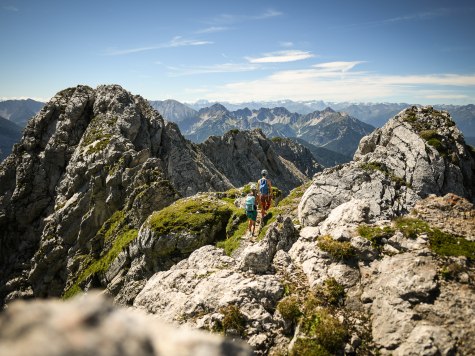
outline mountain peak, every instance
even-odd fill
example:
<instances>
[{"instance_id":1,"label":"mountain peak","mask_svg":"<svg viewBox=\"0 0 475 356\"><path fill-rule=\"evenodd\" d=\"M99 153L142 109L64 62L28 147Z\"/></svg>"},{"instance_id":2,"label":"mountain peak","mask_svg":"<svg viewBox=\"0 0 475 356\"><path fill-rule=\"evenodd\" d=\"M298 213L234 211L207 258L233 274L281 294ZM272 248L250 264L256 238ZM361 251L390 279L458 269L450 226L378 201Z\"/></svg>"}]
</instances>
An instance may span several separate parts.
<instances>
[{"instance_id":1,"label":"mountain peak","mask_svg":"<svg viewBox=\"0 0 475 356\"><path fill-rule=\"evenodd\" d=\"M337 112L330 107L326 107L325 109L320 112L323 113L334 113Z\"/></svg>"}]
</instances>

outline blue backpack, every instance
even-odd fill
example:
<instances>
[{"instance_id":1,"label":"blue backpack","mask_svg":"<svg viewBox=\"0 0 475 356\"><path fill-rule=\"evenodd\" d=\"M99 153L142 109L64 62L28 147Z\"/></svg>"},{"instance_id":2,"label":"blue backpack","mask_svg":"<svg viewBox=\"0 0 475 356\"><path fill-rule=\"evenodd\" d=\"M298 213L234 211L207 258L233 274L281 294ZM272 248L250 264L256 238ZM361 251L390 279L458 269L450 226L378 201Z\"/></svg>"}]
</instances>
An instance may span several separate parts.
<instances>
[{"instance_id":1,"label":"blue backpack","mask_svg":"<svg viewBox=\"0 0 475 356\"><path fill-rule=\"evenodd\" d=\"M255 197L253 196L247 196L245 202L245 210L250 212L255 211Z\"/></svg>"},{"instance_id":2,"label":"blue backpack","mask_svg":"<svg viewBox=\"0 0 475 356\"><path fill-rule=\"evenodd\" d=\"M262 177L259 181L259 189L260 193L264 195L268 195L269 193L269 187L267 181L267 179L263 178Z\"/></svg>"}]
</instances>

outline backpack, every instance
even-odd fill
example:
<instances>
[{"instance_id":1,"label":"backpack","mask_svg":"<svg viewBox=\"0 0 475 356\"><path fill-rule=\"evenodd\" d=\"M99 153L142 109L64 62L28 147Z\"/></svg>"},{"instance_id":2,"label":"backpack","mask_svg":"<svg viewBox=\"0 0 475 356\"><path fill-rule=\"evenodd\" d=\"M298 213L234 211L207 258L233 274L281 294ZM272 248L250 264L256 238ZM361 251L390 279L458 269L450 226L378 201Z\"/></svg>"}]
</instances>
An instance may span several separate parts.
<instances>
[{"instance_id":1,"label":"backpack","mask_svg":"<svg viewBox=\"0 0 475 356\"><path fill-rule=\"evenodd\" d=\"M267 179L263 178L262 177L259 181L259 190L262 195L266 195L269 194L269 185L268 187Z\"/></svg>"},{"instance_id":2,"label":"backpack","mask_svg":"<svg viewBox=\"0 0 475 356\"><path fill-rule=\"evenodd\" d=\"M250 212L255 211L255 197L253 196L247 196L245 202L245 210Z\"/></svg>"}]
</instances>

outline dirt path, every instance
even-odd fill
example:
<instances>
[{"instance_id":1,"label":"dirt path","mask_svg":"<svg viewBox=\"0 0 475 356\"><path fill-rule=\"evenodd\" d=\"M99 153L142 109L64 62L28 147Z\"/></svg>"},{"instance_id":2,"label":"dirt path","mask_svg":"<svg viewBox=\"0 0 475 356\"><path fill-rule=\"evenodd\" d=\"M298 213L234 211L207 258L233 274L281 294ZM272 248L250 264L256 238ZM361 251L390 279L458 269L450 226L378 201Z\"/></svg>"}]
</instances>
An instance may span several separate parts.
<instances>
[{"instance_id":1,"label":"dirt path","mask_svg":"<svg viewBox=\"0 0 475 356\"><path fill-rule=\"evenodd\" d=\"M242 236L240 241L240 245L237 249L232 252L231 257L235 258L239 257L246 247L256 242L257 242L257 238L259 235L261 228L261 212L259 208L257 216L255 231L252 237L250 233L247 229L245 235Z\"/></svg>"}]
</instances>

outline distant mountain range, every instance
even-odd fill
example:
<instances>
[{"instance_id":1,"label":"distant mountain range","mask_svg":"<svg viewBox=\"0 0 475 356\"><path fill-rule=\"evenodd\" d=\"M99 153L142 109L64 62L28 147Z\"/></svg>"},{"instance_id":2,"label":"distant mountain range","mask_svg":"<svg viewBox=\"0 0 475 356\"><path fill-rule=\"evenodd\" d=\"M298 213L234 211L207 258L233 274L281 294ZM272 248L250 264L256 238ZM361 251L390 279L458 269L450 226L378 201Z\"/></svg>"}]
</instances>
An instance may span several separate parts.
<instances>
[{"instance_id":1,"label":"distant mountain range","mask_svg":"<svg viewBox=\"0 0 475 356\"><path fill-rule=\"evenodd\" d=\"M220 136L229 131L235 129L242 130L261 129L267 137L279 137L300 138L313 145L326 148L345 156L350 160L361 138L373 131L374 127L344 113L340 113L328 108L305 115L291 112L286 108L282 107L253 109L248 108L231 111L221 104L216 104L193 112L191 108L176 101L167 100L162 102L152 102L152 106L158 110L165 118L176 122L185 136L195 142L202 142L211 136Z\"/></svg>"},{"instance_id":2,"label":"distant mountain range","mask_svg":"<svg viewBox=\"0 0 475 356\"><path fill-rule=\"evenodd\" d=\"M19 141L21 137L22 133L22 128L9 120L8 120L0 116L0 161L7 157L11 152L13 145Z\"/></svg>"},{"instance_id":3,"label":"distant mountain range","mask_svg":"<svg viewBox=\"0 0 475 356\"><path fill-rule=\"evenodd\" d=\"M22 128L24 128L29 119L37 113L46 103L36 101L31 99L27 99L25 100L12 100L0 101L0 116L4 118L13 122Z\"/></svg>"},{"instance_id":4,"label":"distant mountain range","mask_svg":"<svg viewBox=\"0 0 475 356\"><path fill-rule=\"evenodd\" d=\"M315 111L319 111L329 107L340 112L345 112L354 117L364 122L376 127L381 127L392 117L404 109L414 104L402 103L361 103L339 102L325 102L320 100L304 101L281 100L279 101L267 101L235 103L223 102L220 103L230 110L237 110L246 108L255 109L277 107L284 107L290 111L305 115ZM475 137L475 104L469 104L467 105L434 105L435 109L448 111L465 136L471 137ZM216 103L205 100L201 100L194 103L186 103L187 106L196 110L211 106Z\"/></svg>"}]
</instances>

